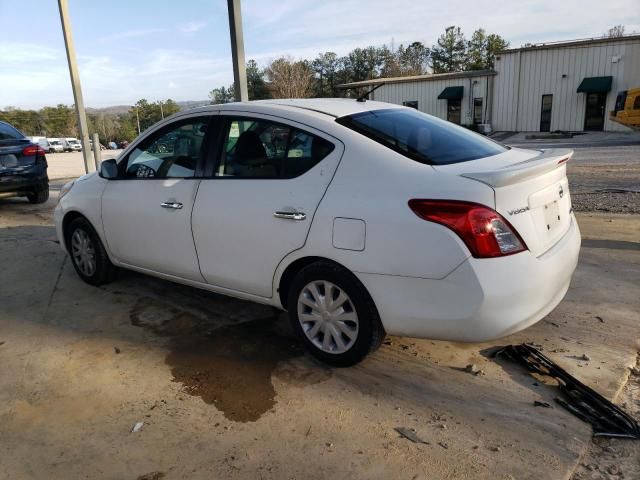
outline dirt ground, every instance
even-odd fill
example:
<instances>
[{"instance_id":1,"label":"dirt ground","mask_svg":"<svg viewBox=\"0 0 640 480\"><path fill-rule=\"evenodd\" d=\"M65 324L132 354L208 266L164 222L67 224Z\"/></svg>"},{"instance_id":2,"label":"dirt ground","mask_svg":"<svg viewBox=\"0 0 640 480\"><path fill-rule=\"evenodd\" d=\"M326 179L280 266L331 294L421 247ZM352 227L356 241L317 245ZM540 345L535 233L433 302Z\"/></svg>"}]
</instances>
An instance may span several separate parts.
<instances>
[{"instance_id":1,"label":"dirt ground","mask_svg":"<svg viewBox=\"0 0 640 480\"><path fill-rule=\"evenodd\" d=\"M640 335L640 216L630 215L579 214L583 243L579 266L567 297L556 310L532 328L508 338L485 344L460 344L393 337L361 365L347 369L329 369L303 354L290 332L285 315L271 309L124 271L116 282L97 289L81 282L57 243L50 216L56 197L55 188L48 204L35 207L22 200L0 200L0 404L0 479L26 478L75 479L297 478L498 479L637 478L637 446L621 441L591 442L591 428L555 404L556 389L535 380L518 366L490 357L496 346L529 341L591 387L637 412L637 377L629 377L629 367L636 365ZM412 429L424 443L414 443L398 435L397 427ZM550 402L552 408L534 407L534 400ZM465 372L468 364L477 365L480 375Z\"/></svg>"}]
</instances>

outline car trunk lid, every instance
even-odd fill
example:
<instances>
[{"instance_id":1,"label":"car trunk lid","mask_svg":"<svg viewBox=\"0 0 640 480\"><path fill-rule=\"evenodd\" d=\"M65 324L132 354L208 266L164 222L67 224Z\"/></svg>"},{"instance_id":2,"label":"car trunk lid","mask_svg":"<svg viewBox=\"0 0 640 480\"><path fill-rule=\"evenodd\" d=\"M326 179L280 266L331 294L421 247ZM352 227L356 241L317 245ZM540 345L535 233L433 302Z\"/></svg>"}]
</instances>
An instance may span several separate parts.
<instances>
[{"instance_id":1,"label":"car trunk lid","mask_svg":"<svg viewBox=\"0 0 640 480\"><path fill-rule=\"evenodd\" d=\"M566 165L574 152L566 149L532 150L511 149L503 154L458 164L433 167L439 171L457 174L466 178L484 183L494 190L495 203L494 207L516 230L534 255L539 256L555 245L569 229L571 222L571 203L566 172Z\"/></svg>"}]
</instances>

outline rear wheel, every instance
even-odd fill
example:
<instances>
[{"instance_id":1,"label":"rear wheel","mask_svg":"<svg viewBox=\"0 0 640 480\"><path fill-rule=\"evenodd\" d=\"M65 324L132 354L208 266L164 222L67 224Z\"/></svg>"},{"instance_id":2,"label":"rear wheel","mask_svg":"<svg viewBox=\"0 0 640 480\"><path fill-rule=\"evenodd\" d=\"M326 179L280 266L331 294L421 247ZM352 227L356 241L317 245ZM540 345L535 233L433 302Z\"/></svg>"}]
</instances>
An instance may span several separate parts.
<instances>
[{"instance_id":1,"label":"rear wheel","mask_svg":"<svg viewBox=\"0 0 640 480\"><path fill-rule=\"evenodd\" d=\"M27 198L30 203L35 204L45 203L49 197L49 187L47 186L41 190L27 195Z\"/></svg>"},{"instance_id":2,"label":"rear wheel","mask_svg":"<svg viewBox=\"0 0 640 480\"><path fill-rule=\"evenodd\" d=\"M83 281L89 284L97 286L110 282L115 278L117 270L115 266L111 263L100 239L95 231L88 221L84 218L80 217L72 221L67 228L65 233L66 241L73 265L76 271Z\"/></svg>"},{"instance_id":3,"label":"rear wheel","mask_svg":"<svg viewBox=\"0 0 640 480\"><path fill-rule=\"evenodd\" d=\"M336 264L321 260L302 269L293 280L288 297L288 309L292 328L297 333L307 350L318 359L331 365L341 367L351 366L359 362L368 354L376 350L381 344L385 335L376 307L365 288L352 273Z\"/></svg>"}]
</instances>

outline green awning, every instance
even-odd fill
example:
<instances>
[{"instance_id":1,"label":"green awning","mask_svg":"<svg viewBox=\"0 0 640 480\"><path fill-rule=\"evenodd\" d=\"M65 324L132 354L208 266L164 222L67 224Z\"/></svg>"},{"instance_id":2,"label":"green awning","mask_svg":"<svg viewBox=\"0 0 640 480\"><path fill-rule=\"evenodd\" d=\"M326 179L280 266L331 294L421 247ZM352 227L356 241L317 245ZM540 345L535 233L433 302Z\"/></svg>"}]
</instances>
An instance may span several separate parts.
<instances>
[{"instance_id":1,"label":"green awning","mask_svg":"<svg viewBox=\"0 0 640 480\"><path fill-rule=\"evenodd\" d=\"M463 98L463 94L464 86L457 86L455 87L447 87L442 91L438 97L438 99L455 100Z\"/></svg>"},{"instance_id":2,"label":"green awning","mask_svg":"<svg viewBox=\"0 0 640 480\"><path fill-rule=\"evenodd\" d=\"M580 84L577 89L577 93L605 93L611 91L612 80L612 76L603 76L601 77L585 77Z\"/></svg>"}]
</instances>

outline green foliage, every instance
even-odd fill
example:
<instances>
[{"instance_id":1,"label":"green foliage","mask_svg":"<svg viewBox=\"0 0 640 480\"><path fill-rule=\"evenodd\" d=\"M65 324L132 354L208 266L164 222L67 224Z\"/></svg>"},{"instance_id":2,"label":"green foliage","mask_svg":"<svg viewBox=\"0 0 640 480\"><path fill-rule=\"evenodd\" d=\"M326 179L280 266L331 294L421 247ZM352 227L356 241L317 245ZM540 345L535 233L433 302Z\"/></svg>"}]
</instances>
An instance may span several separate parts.
<instances>
[{"instance_id":1,"label":"green foliage","mask_svg":"<svg viewBox=\"0 0 640 480\"><path fill-rule=\"evenodd\" d=\"M260 68L255 60L252 59L247 62L246 66L247 84L249 100L260 100L269 98L269 93L264 78L265 74L264 69Z\"/></svg>"},{"instance_id":2,"label":"green foliage","mask_svg":"<svg viewBox=\"0 0 640 480\"><path fill-rule=\"evenodd\" d=\"M227 88L223 86L212 90L209 92L210 104L223 104L233 102L235 97L234 90L234 85L232 84Z\"/></svg>"},{"instance_id":3,"label":"green foliage","mask_svg":"<svg viewBox=\"0 0 640 480\"><path fill-rule=\"evenodd\" d=\"M467 42L460 28L455 26L450 26L446 28L445 33L440 36L437 41L437 45L433 47L431 51L432 67L434 73L442 73L463 71L467 61Z\"/></svg>"}]
</instances>

